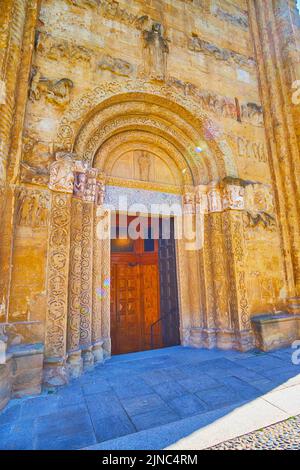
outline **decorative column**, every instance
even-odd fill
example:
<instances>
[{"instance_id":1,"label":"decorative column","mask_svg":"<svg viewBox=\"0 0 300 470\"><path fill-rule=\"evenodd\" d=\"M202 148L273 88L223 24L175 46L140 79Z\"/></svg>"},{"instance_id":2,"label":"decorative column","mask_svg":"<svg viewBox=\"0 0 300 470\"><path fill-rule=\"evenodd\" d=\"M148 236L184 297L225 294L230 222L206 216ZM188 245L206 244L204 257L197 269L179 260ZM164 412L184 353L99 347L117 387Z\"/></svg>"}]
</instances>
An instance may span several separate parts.
<instances>
[{"instance_id":1,"label":"decorative column","mask_svg":"<svg viewBox=\"0 0 300 470\"><path fill-rule=\"evenodd\" d=\"M229 320L229 327L231 331L232 339L232 345L239 350L249 350L254 346L251 328L247 288L247 279L245 255L244 224L243 220L245 209L245 191L244 186L230 182L223 182L221 186L222 195L223 215L223 233L225 248L226 276L228 280L228 292L227 296Z\"/></svg>"},{"instance_id":2,"label":"decorative column","mask_svg":"<svg viewBox=\"0 0 300 470\"><path fill-rule=\"evenodd\" d=\"M189 288L193 285L197 286L199 281L199 266L197 254L198 244L196 228L195 187L185 187L182 203L183 205L183 211L182 218L176 218L177 225L176 236L179 238L177 243L179 259L178 268L179 285L181 293L179 297L180 301L180 309L181 313L180 324L181 328L182 344L193 344L195 331L201 326L200 303L200 297L199 288L196 287L191 297Z\"/></svg>"},{"instance_id":3,"label":"decorative column","mask_svg":"<svg viewBox=\"0 0 300 470\"><path fill-rule=\"evenodd\" d=\"M68 321L67 341L68 361L69 374L73 377L77 377L81 375L83 367L83 361L81 356L80 341L81 298L81 284L82 230L83 200L85 190L86 174L87 167L83 162L75 161L74 166L74 188L71 206L71 231L70 254L69 283Z\"/></svg>"},{"instance_id":4,"label":"decorative column","mask_svg":"<svg viewBox=\"0 0 300 470\"><path fill-rule=\"evenodd\" d=\"M110 251L111 247L110 237L111 229L111 215L110 210L104 208L101 217L100 229L103 237L101 255L102 266L101 273L101 286L105 291L102 297L101 318L101 322L103 346L102 345L104 358L111 357L111 344L110 321L110 281L111 277L110 266L111 255ZM99 224L96 232L99 234Z\"/></svg>"},{"instance_id":5,"label":"decorative column","mask_svg":"<svg viewBox=\"0 0 300 470\"><path fill-rule=\"evenodd\" d=\"M296 62L287 66L286 60L291 60L291 54L295 44L291 31L291 24L288 16L289 2L277 0L270 2L262 2L258 0L248 0L249 15L257 60L261 93L264 109L266 134L269 147L269 158L276 199L284 264L288 307L291 313L300 313L300 184L299 176L300 168L299 147L296 139L295 124L298 119L293 120L291 80L292 74L296 69ZM288 56L283 62L283 56L288 49Z\"/></svg>"},{"instance_id":6,"label":"decorative column","mask_svg":"<svg viewBox=\"0 0 300 470\"><path fill-rule=\"evenodd\" d=\"M201 333L199 339L199 344L209 348L215 346L215 300L213 286L213 260L211 251L210 228L209 208L208 199L208 186L204 185L200 185L196 187L196 207L197 217L201 224L201 237L202 239L201 248L198 254L199 258L200 272L200 284L202 304L203 319Z\"/></svg>"},{"instance_id":7,"label":"decorative column","mask_svg":"<svg viewBox=\"0 0 300 470\"><path fill-rule=\"evenodd\" d=\"M93 275L93 241L94 231L93 227L94 213L94 205L97 186L97 182L96 178L97 174L97 169L89 168L86 173L86 177L85 188L83 197L82 216L81 260L81 300L80 323L80 345L82 352L83 364L84 368L91 368L94 364L94 356L92 352L92 305L93 293L92 289Z\"/></svg>"},{"instance_id":8,"label":"decorative column","mask_svg":"<svg viewBox=\"0 0 300 470\"><path fill-rule=\"evenodd\" d=\"M104 202L105 188L105 179L104 175L99 173L97 176L97 185L94 209L93 236L94 243L93 250L93 265L92 288L92 343L94 359L95 363L103 361L103 349L102 328L102 299L110 285L102 285L102 251L103 237L101 231L101 223L105 215L105 211L103 206Z\"/></svg>"},{"instance_id":9,"label":"decorative column","mask_svg":"<svg viewBox=\"0 0 300 470\"><path fill-rule=\"evenodd\" d=\"M69 263L70 241L70 227L71 203L74 179L72 157L70 154L60 152L56 156L56 161L50 166L50 179L49 188L51 191L51 207L48 246L47 283L47 312L46 319L45 352L44 382L46 386L64 385L68 380L68 376L66 368L66 348L67 326L68 299Z\"/></svg>"}]
</instances>

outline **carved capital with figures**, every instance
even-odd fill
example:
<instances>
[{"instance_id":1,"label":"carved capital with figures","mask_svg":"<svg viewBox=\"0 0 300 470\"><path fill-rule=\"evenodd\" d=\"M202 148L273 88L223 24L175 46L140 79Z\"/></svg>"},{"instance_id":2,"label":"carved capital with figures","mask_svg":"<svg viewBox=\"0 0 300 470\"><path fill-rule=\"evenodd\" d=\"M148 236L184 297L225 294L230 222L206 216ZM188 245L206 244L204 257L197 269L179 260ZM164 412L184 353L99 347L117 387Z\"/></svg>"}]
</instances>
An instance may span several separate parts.
<instances>
[{"instance_id":1,"label":"carved capital with figures","mask_svg":"<svg viewBox=\"0 0 300 470\"><path fill-rule=\"evenodd\" d=\"M56 155L56 161L50 165L50 175L49 188L54 191L68 193L73 193L74 176L73 169L73 162L74 154L65 152L58 152Z\"/></svg>"}]
</instances>

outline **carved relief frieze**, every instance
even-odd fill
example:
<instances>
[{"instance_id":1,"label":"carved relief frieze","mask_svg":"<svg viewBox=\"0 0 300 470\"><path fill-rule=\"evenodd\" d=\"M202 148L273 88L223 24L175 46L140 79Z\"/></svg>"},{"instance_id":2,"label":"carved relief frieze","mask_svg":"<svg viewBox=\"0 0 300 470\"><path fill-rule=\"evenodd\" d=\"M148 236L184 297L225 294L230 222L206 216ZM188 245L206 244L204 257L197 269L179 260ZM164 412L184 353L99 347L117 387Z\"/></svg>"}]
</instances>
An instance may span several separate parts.
<instances>
[{"instance_id":1,"label":"carved relief frieze","mask_svg":"<svg viewBox=\"0 0 300 470\"><path fill-rule=\"evenodd\" d=\"M226 11L223 9L219 7L217 7L215 11L216 16L227 22L231 23L232 25L237 26L245 30L249 29L249 20L246 12L236 7L234 13L232 12Z\"/></svg>"},{"instance_id":2,"label":"carved relief frieze","mask_svg":"<svg viewBox=\"0 0 300 470\"><path fill-rule=\"evenodd\" d=\"M128 12L126 8L121 7L118 1L114 0L98 0L99 8L99 13L105 18L120 22L133 27L141 31L145 25L148 21L149 17L146 15L139 16L132 13Z\"/></svg>"},{"instance_id":3,"label":"carved relief frieze","mask_svg":"<svg viewBox=\"0 0 300 470\"><path fill-rule=\"evenodd\" d=\"M131 75L134 71L134 69L133 65L128 62L124 60L119 58L115 58L110 55L107 54L103 56L98 64L98 68L102 70L107 70L117 75L123 76L127 76Z\"/></svg>"},{"instance_id":4,"label":"carved relief frieze","mask_svg":"<svg viewBox=\"0 0 300 470\"><path fill-rule=\"evenodd\" d=\"M97 0L67 0L67 2L73 6L80 8L86 9L87 8L96 8L99 3L99 1Z\"/></svg>"},{"instance_id":5,"label":"carved relief frieze","mask_svg":"<svg viewBox=\"0 0 300 470\"><path fill-rule=\"evenodd\" d=\"M223 209L243 210L245 205L244 199L245 195L245 190L242 186L230 184L227 184L223 189L222 193L223 201Z\"/></svg>"},{"instance_id":6,"label":"carved relief frieze","mask_svg":"<svg viewBox=\"0 0 300 470\"><path fill-rule=\"evenodd\" d=\"M239 157L244 158L254 159L259 162L262 162L267 163L268 159L265 145L261 142L255 142L249 141L249 140L242 137L237 137L235 139L237 143Z\"/></svg>"},{"instance_id":7,"label":"carved relief frieze","mask_svg":"<svg viewBox=\"0 0 300 470\"><path fill-rule=\"evenodd\" d=\"M240 108L240 112L241 120L245 122L259 126L263 126L264 122L263 115L263 107L261 106L256 103L248 102L250 103L245 103L241 104Z\"/></svg>"},{"instance_id":8,"label":"carved relief frieze","mask_svg":"<svg viewBox=\"0 0 300 470\"><path fill-rule=\"evenodd\" d=\"M204 54L215 58L215 59L224 61L232 65L236 65L240 67L251 69L255 69L256 65L255 59L235 52L229 49L225 49L201 39L198 35L193 35L188 41L188 49L194 52L199 52Z\"/></svg>"},{"instance_id":9,"label":"carved relief frieze","mask_svg":"<svg viewBox=\"0 0 300 470\"><path fill-rule=\"evenodd\" d=\"M97 8L97 13L105 18L123 23L129 26L131 26L139 30L142 29L145 24L148 20L148 16L146 15L139 16L129 12L127 8L122 8L117 0L67 0L70 5L82 9L91 9L95 11Z\"/></svg>"},{"instance_id":10,"label":"carved relief frieze","mask_svg":"<svg viewBox=\"0 0 300 470\"><path fill-rule=\"evenodd\" d=\"M47 192L37 191L29 190L31 189L22 188L19 192L18 198L17 219L17 224L20 226L26 226L34 228L39 227L43 227L47 226L48 220L48 216L50 205L50 196Z\"/></svg>"},{"instance_id":11,"label":"carved relief frieze","mask_svg":"<svg viewBox=\"0 0 300 470\"><path fill-rule=\"evenodd\" d=\"M272 190L270 186L261 184L248 184L245 189L245 208L246 212L244 219L245 226L249 229L261 228L270 231L276 230L277 225L276 220L273 196Z\"/></svg>"},{"instance_id":12,"label":"carved relief frieze","mask_svg":"<svg viewBox=\"0 0 300 470\"><path fill-rule=\"evenodd\" d=\"M76 42L60 39L56 39L49 34L43 33L39 33L37 49L39 53L51 60L58 61L65 59L69 62L73 62L75 64L79 62L90 63L94 51L82 45L74 43Z\"/></svg>"},{"instance_id":13,"label":"carved relief frieze","mask_svg":"<svg viewBox=\"0 0 300 470\"><path fill-rule=\"evenodd\" d=\"M29 96L31 101L36 101L40 100L43 95L48 102L49 102L60 107L64 107L69 104L71 97L71 91L74 85L71 79L66 78L56 79L50 79L42 76L40 71L36 68L34 68L33 71Z\"/></svg>"}]
</instances>

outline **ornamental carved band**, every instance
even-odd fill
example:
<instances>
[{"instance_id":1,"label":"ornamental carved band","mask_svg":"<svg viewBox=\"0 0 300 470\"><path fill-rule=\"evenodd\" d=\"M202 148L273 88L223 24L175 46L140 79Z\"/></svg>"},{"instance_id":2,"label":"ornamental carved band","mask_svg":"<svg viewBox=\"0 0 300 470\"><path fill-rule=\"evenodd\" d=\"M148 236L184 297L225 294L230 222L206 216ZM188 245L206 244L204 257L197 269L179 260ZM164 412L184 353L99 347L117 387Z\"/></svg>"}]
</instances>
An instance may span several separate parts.
<instances>
[{"instance_id":1,"label":"ornamental carved band","mask_svg":"<svg viewBox=\"0 0 300 470\"><path fill-rule=\"evenodd\" d=\"M71 196L63 193L52 193L52 204L50 220L50 228L48 254L48 292L47 315L46 346L46 357L64 357L66 353L66 328L68 304L68 284L69 262L70 236L70 212Z\"/></svg>"}]
</instances>

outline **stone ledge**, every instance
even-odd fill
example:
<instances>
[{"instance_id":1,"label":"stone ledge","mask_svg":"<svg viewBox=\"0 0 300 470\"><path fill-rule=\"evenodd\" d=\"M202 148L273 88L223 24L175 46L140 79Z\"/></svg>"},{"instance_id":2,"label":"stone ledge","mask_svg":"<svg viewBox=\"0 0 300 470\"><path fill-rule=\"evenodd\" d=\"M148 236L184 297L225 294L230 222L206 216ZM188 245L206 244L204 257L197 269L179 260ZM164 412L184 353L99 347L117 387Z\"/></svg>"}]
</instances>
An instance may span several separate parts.
<instances>
[{"instance_id":1,"label":"stone ledge","mask_svg":"<svg viewBox=\"0 0 300 470\"><path fill-rule=\"evenodd\" d=\"M41 342L36 344L26 344L13 346L9 347L8 352L8 354L11 354L13 358L18 357L26 356L30 355L30 356L38 354L43 354L44 352L44 346Z\"/></svg>"},{"instance_id":2,"label":"stone ledge","mask_svg":"<svg viewBox=\"0 0 300 470\"><path fill-rule=\"evenodd\" d=\"M1 365L0 384L0 411L9 402L10 398L20 398L29 395L37 394L41 393L42 386L42 382L44 355L44 346L40 343L35 344L24 344L10 347L6 354L6 363Z\"/></svg>"},{"instance_id":3,"label":"stone ledge","mask_svg":"<svg viewBox=\"0 0 300 470\"><path fill-rule=\"evenodd\" d=\"M293 315L286 312L279 312L274 314L266 313L256 316L251 319L253 329L255 334L256 342L256 346L264 351L269 351L289 346L300 337L300 315Z\"/></svg>"}]
</instances>

